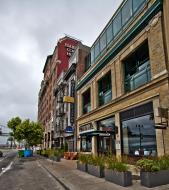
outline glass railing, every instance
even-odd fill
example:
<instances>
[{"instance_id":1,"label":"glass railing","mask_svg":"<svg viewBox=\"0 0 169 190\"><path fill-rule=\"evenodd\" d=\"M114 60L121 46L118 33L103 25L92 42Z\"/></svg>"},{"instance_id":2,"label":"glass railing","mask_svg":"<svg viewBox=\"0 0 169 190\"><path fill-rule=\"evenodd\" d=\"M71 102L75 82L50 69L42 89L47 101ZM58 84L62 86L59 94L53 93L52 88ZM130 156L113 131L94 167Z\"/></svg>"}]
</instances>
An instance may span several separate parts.
<instances>
[{"instance_id":1,"label":"glass railing","mask_svg":"<svg viewBox=\"0 0 169 190\"><path fill-rule=\"evenodd\" d=\"M89 113L91 110L91 103L87 103L89 104L85 104L83 108L83 114Z\"/></svg>"},{"instance_id":2,"label":"glass railing","mask_svg":"<svg viewBox=\"0 0 169 190\"><path fill-rule=\"evenodd\" d=\"M123 2L114 15L106 26L105 28L94 44L92 45L90 53L91 56L90 65L93 65L108 48L109 46L112 42L117 40L117 37L124 33L122 32L127 29L126 28L130 26L130 24L138 14L142 11L148 0L123 0Z\"/></svg>"},{"instance_id":3,"label":"glass railing","mask_svg":"<svg viewBox=\"0 0 169 190\"><path fill-rule=\"evenodd\" d=\"M109 90L104 93L100 93L99 96L99 106L103 105L111 101L112 97L112 90Z\"/></svg>"},{"instance_id":4,"label":"glass railing","mask_svg":"<svg viewBox=\"0 0 169 190\"><path fill-rule=\"evenodd\" d=\"M126 92L134 90L143 85L149 82L150 80L151 82L151 70L149 65L146 65L148 66L142 68L140 65L140 67L138 71L139 72L137 72L133 75L129 77L128 76L125 80L125 91L128 91Z\"/></svg>"}]
</instances>

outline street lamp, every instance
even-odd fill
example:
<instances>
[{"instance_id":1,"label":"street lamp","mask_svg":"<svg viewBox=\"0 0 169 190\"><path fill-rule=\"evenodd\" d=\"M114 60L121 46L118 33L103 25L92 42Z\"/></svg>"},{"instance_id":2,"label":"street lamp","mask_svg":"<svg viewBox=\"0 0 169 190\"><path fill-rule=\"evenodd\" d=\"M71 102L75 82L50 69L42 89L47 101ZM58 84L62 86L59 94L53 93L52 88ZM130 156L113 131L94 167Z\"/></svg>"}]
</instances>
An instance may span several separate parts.
<instances>
[{"instance_id":1,"label":"street lamp","mask_svg":"<svg viewBox=\"0 0 169 190\"><path fill-rule=\"evenodd\" d=\"M140 151L141 149L142 144L143 134L141 132L141 128L144 128L143 125L136 125L136 128L140 129L139 130L139 135L140 147Z\"/></svg>"}]
</instances>

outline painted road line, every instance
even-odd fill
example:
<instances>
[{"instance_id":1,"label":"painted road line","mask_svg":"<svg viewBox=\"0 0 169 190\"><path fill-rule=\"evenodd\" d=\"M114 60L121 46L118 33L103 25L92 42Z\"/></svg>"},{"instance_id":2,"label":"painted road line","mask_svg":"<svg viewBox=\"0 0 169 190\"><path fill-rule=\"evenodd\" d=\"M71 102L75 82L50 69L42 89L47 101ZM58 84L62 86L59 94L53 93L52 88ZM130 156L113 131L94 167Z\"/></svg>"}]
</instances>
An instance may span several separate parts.
<instances>
[{"instance_id":1,"label":"painted road line","mask_svg":"<svg viewBox=\"0 0 169 190\"><path fill-rule=\"evenodd\" d=\"M14 162L13 160L11 163L10 161L10 163L6 168L2 168L2 172L0 173L0 177L9 170L10 170Z\"/></svg>"}]
</instances>

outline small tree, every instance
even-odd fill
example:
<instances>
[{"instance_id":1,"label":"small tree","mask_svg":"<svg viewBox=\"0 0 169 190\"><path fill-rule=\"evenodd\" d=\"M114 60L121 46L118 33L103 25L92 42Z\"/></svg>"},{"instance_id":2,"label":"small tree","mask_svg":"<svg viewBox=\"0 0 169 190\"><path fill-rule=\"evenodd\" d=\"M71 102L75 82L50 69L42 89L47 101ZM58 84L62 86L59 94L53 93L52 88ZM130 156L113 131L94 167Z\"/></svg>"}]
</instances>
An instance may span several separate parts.
<instances>
[{"instance_id":1,"label":"small tree","mask_svg":"<svg viewBox=\"0 0 169 190\"><path fill-rule=\"evenodd\" d=\"M42 126L38 123L32 121L31 123L28 119L24 121L18 125L15 132L16 138L19 141L24 140L26 143L26 148L30 146L34 146L35 144L35 146L42 143L43 135L43 130Z\"/></svg>"},{"instance_id":2,"label":"small tree","mask_svg":"<svg viewBox=\"0 0 169 190\"><path fill-rule=\"evenodd\" d=\"M16 129L19 124L21 124L21 119L19 117L16 117L12 118L12 119L8 121L7 126L8 124L8 129L9 127L12 131L10 135L14 137L14 146L15 144L15 139L16 139L15 135Z\"/></svg>"}]
</instances>

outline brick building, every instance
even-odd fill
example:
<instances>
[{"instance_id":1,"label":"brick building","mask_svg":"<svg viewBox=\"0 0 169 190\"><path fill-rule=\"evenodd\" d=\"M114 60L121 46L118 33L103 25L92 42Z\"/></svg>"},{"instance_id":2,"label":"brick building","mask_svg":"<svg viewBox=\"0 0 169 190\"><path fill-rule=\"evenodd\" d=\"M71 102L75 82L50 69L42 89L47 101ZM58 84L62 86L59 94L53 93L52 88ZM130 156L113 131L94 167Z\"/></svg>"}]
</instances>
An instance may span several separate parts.
<instances>
[{"instance_id":1,"label":"brick building","mask_svg":"<svg viewBox=\"0 0 169 190\"><path fill-rule=\"evenodd\" d=\"M65 36L58 41L54 51L53 54L48 56L43 70L44 76L44 78L41 83L41 88L39 92L38 107L38 120L44 127L44 148L50 148L54 146L55 142L54 135L56 131L55 121L56 119L56 110L57 102L55 101L54 94L57 85L57 81L61 74L64 70L66 71L68 67L68 61L70 57L74 51L76 46L78 45L79 41L76 40L68 36Z\"/></svg>"},{"instance_id":2,"label":"brick building","mask_svg":"<svg viewBox=\"0 0 169 190\"><path fill-rule=\"evenodd\" d=\"M77 127L78 151L90 152L97 154L103 154L109 152L119 155L139 156L162 155L169 152L169 130L168 126L169 106L169 80L168 76L169 66L169 11L169 0L124 0L108 23L92 46L89 56L88 69L79 80L76 87L77 93L78 110L77 111Z\"/></svg>"}]
</instances>

